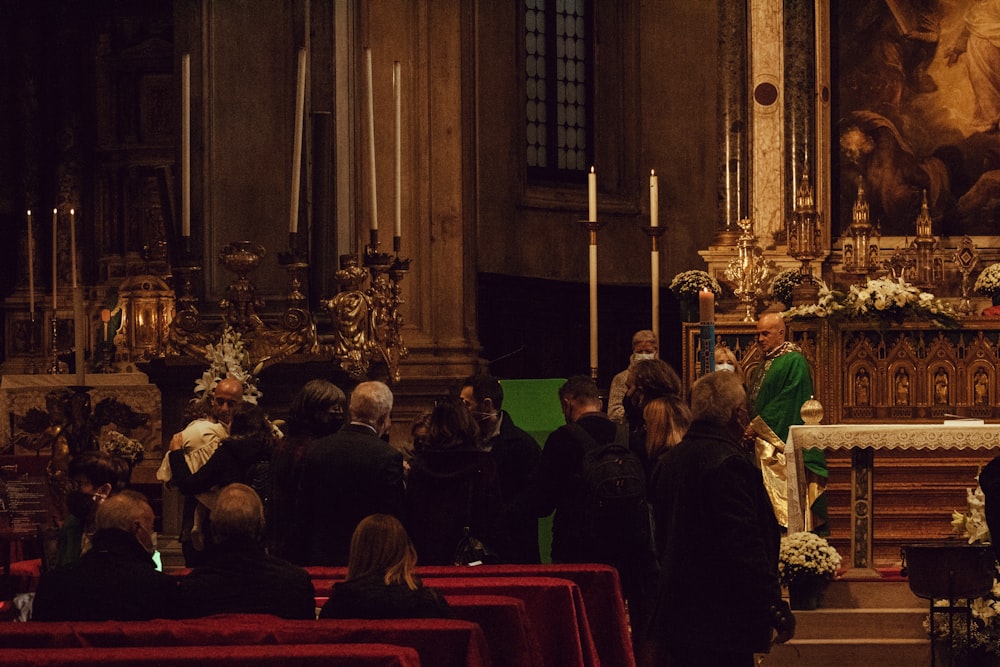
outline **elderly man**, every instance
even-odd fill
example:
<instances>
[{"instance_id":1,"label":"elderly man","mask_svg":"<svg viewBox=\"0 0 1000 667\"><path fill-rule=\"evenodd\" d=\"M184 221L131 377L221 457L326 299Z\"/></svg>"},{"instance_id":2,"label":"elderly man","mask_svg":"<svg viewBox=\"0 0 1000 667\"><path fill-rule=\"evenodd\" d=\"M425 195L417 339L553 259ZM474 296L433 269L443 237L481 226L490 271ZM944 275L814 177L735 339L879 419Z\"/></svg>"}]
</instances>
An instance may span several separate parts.
<instances>
[{"instance_id":1,"label":"elderly man","mask_svg":"<svg viewBox=\"0 0 1000 667\"><path fill-rule=\"evenodd\" d=\"M33 607L33 620L54 621L144 620L175 617L177 610L177 578L156 571L152 556L155 548L153 536L154 513L145 497L135 491L124 490L103 501L97 508L91 549L72 564L42 573Z\"/></svg>"},{"instance_id":2,"label":"elderly man","mask_svg":"<svg viewBox=\"0 0 1000 667\"><path fill-rule=\"evenodd\" d=\"M256 613L296 619L315 619L314 588L309 574L303 569L266 553L263 545L264 529L264 511L262 502L256 492L245 484L233 483L221 490L211 515L213 528L212 537L215 547L211 550L205 564L195 568L180 583L181 616L194 617L228 613Z\"/></svg>"},{"instance_id":3,"label":"elderly man","mask_svg":"<svg viewBox=\"0 0 1000 667\"><path fill-rule=\"evenodd\" d=\"M626 416L624 402L628 387L628 378L631 367L638 361L656 359L658 354L658 342L656 334L651 330L639 330L632 337L632 350L629 367L614 376L610 385L607 414L615 423L624 423Z\"/></svg>"},{"instance_id":4,"label":"elderly man","mask_svg":"<svg viewBox=\"0 0 1000 667\"><path fill-rule=\"evenodd\" d=\"M648 495L654 511L657 543L661 563L660 583L653 617L643 644L644 663L680 667L699 665L753 666L753 652L768 652L772 640L781 643L794 636L795 620L782 596L777 574L780 530L760 474L748 452L740 444L748 420L745 392L738 378L731 372L714 372L697 379L690 392L693 421L680 443L660 457Z\"/></svg>"},{"instance_id":5,"label":"elderly man","mask_svg":"<svg viewBox=\"0 0 1000 667\"><path fill-rule=\"evenodd\" d=\"M356 526L367 515L377 513L400 515L404 493L402 455L381 438L390 428L393 396L388 386L380 382L371 381L358 384L350 397L348 409L350 422L339 431L317 441L304 457L296 508L296 525L292 532L289 558L301 565L343 566L347 564L351 537Z\"/></svg>"},{"instance_id":6,"label":"elderly man","mask_svg":"<svg viewBox=\"0 0 1000 667\"><path fill-rule=\"evenodd\" d=\"M759 416L782 442L786 441L790 425L803 424L800 412L803 403L811 398L813 391L809 365L799 347L786 339L786 326L780 313L765 313L759 317L757 327L757 338L764 357L751 376L748 390L752 416ZM824 454L821 450L809 449L802 453L811 489L812 530L818 534L828 535L826 500L822 493L828 473Z\"/></svg>"},{"instance_id":7,"label":"elderly man","mask_svg":"<svg viewBox=\"0 0 1000 667\"><path fill-rule=\"evenodd\" d=\"M241 382L232 378L224 378L217 383L209 402L209 413L206 417L193 420L184 430L177 433L172 437L169 446L170 451L183 450L188 453L198 449L200 463L203 464L214 452L222 440L228 436L228 427L231 421L233 410L243 402L244 388ZM179 539L186 565L191 567L201 562L204 550L202 536L207 530L207 525L203 525L201 520L196 521L196 514L199 510L199 500L193 495L185 496ZM166 481L172 479L172 472L166 458L157 475L158 479Z\"/></svg>"}]
</instances>

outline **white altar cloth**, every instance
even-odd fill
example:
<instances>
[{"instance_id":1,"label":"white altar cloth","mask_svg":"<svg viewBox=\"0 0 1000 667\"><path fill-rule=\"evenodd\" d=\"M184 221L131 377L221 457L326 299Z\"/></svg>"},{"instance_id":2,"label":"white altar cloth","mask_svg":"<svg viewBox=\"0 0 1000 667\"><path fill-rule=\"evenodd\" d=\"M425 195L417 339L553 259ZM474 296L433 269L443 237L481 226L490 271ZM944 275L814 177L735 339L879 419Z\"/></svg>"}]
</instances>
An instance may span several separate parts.
<instances>
[{"instance_id":1,"label":"white altar cloth","mask_svg":"<svg viewBox=\"0 0 1000 667\"><path fill-rule=\"evenodd\" d=\"M785 446L788 499L789 533L804 530L804 512L802 495L795 492L804 476L804 468L799 450L810 448L825 450L832 449L870 448L875 449L926 449L930 450L947 449L985 449L1000 448L1000 424L970 424L957 419L943 424L865 424L803 425L791 426Z\"/></svg>"}]
</instances>

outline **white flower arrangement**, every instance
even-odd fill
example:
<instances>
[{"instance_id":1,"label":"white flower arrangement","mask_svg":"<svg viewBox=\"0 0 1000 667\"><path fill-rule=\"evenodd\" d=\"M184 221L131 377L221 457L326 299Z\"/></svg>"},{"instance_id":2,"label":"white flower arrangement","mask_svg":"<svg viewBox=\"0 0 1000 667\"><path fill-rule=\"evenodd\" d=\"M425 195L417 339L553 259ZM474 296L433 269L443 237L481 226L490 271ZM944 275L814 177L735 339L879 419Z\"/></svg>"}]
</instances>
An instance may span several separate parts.
<instances>
[{"instance_id":1,"label":"white flower arrangement","mask_svg":"<svg viewBox=\"0 0 1000 667\"><path fill-rule=\"evenodd\" d=\"M240 381L244 388L243 400L256 405L262 394L256 385L256 376L263 366L263 362L257 364L252 370L248 370L250 357L240 333L227 326L220 339L219 343L215 345L210 344L206 346L205 357L210 366L195 383L196 400L203 399L214 390L217 384L224 378L231 378Z\"/></svg>"},{"instance_id":2,"label":"white flower arrangement","mask_svg":"<svg viewBox=\"0 0 1000 667\"><path fill-rule=\"evenodd\" d=\"M880 278L868 280L864 286L852 285L846 295L830 290L823 282L819 292L819 302L814 305L796 307L785 312L786 319L797 317L838 317L859 320L868 319L883 327L891 323L899 323L908 318L930 321L936 326L944 328L954 328L957 324L957 314L950 306L930 293L922 291L902 278Z\"/></svg>"},{"instance_id":3,"label":"white flower arrangement","mask_svg":"<svg viewBox=\"0 0 1000 667\"><path fill-rule=\"evenodd\" d=\"M144 447L142 443L115 430L107 430L99 436L99 446L101 450L129 462L130 465L134 467L143 461L144 455Z\"/></svg>"},{"instance_id":4,"label":"white flower arrangement","mask_svg":"<svg viewBox=\"0 0 1000 667\"><path fill-rule=\"evenodd\" d=\"M783 585L788 585L807 578L817 577L828 580L834 577L842 561L838 552L822 537L810 532L802 531L782 536L779 553L778 572L779 582Z\"/></svg>"},{"instance_id":5,"label":"white flower arrangement","mask_svg":"<svg viewBox=\"0 0 1000 667\"><path fill-rule=\"evenodd\" d=\"M1000 294L1000 263L995 263L988 266L979 274L974 285L974 290L979 293L992 298L995 295Z\"/></svg>"},{"instance_id":6,"label":"white flower arrangement","mask_svg":"<svg viewBox=\"0 0 1000 667\"><path fill-rule=\"evenodd\" d=\"M802 281L802 273L797 269L787 269L780 272L775 276L770 285L768 291L769 295L779 302L790 305L792 301L793 291Z\"/></svg>"},{"instance_id":7,"label":"white flower arrangement","mask_svg":"<svg viewBox=\"0 0 1000 667\"><path fill-rule=\"evenodd\" d=\"M689 270L677 274L671 281L669 288L679 300L686 300L695 299L703 289L709 289L718 299L722 294L722 288L718 281L706 271L700 270Z\"/></svg>"}]
</instances>

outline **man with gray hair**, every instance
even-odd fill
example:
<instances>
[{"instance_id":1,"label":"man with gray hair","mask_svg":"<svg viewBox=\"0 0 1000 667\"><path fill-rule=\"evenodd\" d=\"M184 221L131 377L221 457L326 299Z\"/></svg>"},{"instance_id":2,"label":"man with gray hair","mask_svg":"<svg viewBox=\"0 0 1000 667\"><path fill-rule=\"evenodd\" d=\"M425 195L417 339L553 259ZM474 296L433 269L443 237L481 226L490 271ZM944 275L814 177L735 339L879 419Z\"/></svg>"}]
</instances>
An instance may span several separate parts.
<instances>
[{"instance_id":1,"label":"man with gray hair","mask_svg":"<svg viewBox=\"0 0 1000 667\"><path fill-rule=\"evenodd\" d=\"M644 650L657 655L656 664L685 665L753 665L753 653L767 652L772 642L783 643L794 635L795 619L782 597L777 575L780 529L759 472L748 452L740 444L748 419L745 391L735 373L722 371L705 375L693 384L690 395L693 421L682 441L661 457L654 472L649 498L654 509L657 545L661 567L657 601Z\"/></svg>"},{"instance_id":2,"label":"man with gray hair","mask_svg":"<svg viewBox=\"0 0 1000 667\"><path fill-rule=\"evenodd\" d=\"M342 566L347 564L351 537L356 526L367 515L377 513L401 515L404 491L402 455L382 439L390 427L393 396L388 386L381 382L370 381L358 384L350 398L348 410L350 422L339 431L316 442L304 457L296 509L297 518L290 545L289 556L296 563L306 566Z\"/></svg>"}]
</instances>

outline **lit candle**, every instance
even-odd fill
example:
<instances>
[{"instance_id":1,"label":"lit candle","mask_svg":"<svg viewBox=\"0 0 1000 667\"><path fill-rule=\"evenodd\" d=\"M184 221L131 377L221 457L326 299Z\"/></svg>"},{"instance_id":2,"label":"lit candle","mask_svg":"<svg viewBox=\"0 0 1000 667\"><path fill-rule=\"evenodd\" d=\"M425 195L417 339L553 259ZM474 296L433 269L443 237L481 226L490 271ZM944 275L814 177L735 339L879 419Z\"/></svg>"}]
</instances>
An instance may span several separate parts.
<instances>
[{"instance_id":1,"label":"lit candle","mask_svg":"<svg viewBox=\"0 0 1000 667\"><path fill-rule=\"evenodd\" d=\"M304 117L304 104L306 80L306 50L303 46L298 53L298 64L293 145L291 199L289 232L293 234L297 233L299 212L302 148L302 141Z\"/></svg>"},{"instance_id":2,"label":"lit candle","mask_svg":"<svg viewBox=\"0 0 1000 667\"><path fill-rule=\"evenodd\" d=\"M398 60L393 62L393 94L394 100L395 162L394 166L395 188L395 229L394 233L396 238L401 238L401 64Z\"/></svg>"},{"instance_id":3,"label":"lit candle","mask_svg":"<svg viewBox=\"0 0 1000 667\"><path fill-rule=\"evenodd\" d=\"M191 159L191 124L190 120L191 102L191 83L190 66L191 60L189 52L182 55L182 108L181 131L182 135L181 158L181 182L182 196L181 210L182 237L190 237L191 233L190 165Z\"/></svg>"},{"instance_id":4,"label":"lit candle","mask_svg":"<svg viewBox=\"0 0 1000 667\"><path fill-rule=\"evenodd\" d=\"M53 209L52 222L52 308L54 317L57 310L58 301L57 297L58 293L57 279L58 267L57 242L57 228L58 214L57 209Z\"/></svg>"},{"instance_id":5,"label":"lit candle","mask_svg":"<svg viewBox=\"0 0 1000 667\"><path fill-rule=\"evenodd\" d=\"M594 223L597 219L597 180L595 168L594 169L593 165L588 176L588 203L589 205L588 220Z\"/></svg>"},{"instance_id":6,"label":"lit candle","mask_svg":"<svg viewBox=\"0 0 1000 667\"><path fill-rule=\"evenodd\" d=\"M75 209L70 209L70 230L71 252L71 285L74 289L78 286L77 273L76 243L75 224Z\"/></svg>"},{"instance_id":7,"label":"lit candle","mask_svg":"<svg viewBox=\"0 0 1000 667\"><path fill-rule=\"evenodd\" d=\"M370 186L371 210L371 229L374 233L378 229L377 214L377 201L375 155L375 135L373 101L372 55L370 48L365 48L367 95L367 112Z\"/></svg>"},{"instance_id":8,"label":"lit candle","mask_svg":"<svg viewBox=\"0 0 1000 667\"><path fill-rule=\"evenodd\" d=\"M650 223L652 227L657 227L659 223L659 217L658 182L658 178L655 174L655 170L651 170L650 181Z\"/></svg>"},{"instance_id":9,"label":"lit candle","mask_svg":"<svg viewBox=\"0 0 1000 667\"><path fill-rule=\"evenodd\" d=\"M28 275L29 297L29 310L32 320L34 319L35 309L34 274L33 262L34 249L32 223L32 215L30 209L27 212L27 235Z\"/></svg>"},{"instance_id":10,"label":"lit candle","mask_svg":"<svg viewBox=\"0 0 1000 667\"><path fill-rule=\"evenodd\" d=\"M715 319L715 305L714 303L715 297L713 292L707 288L703 288L699 293L699 303L700 321L704 323L714 323Z\"/></svg>"}]
</instances>

